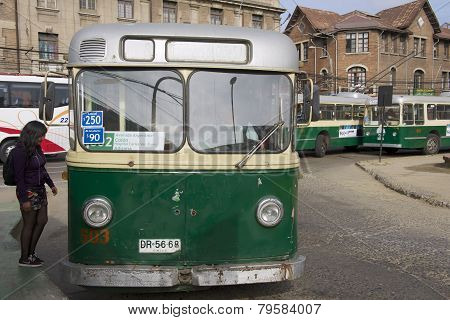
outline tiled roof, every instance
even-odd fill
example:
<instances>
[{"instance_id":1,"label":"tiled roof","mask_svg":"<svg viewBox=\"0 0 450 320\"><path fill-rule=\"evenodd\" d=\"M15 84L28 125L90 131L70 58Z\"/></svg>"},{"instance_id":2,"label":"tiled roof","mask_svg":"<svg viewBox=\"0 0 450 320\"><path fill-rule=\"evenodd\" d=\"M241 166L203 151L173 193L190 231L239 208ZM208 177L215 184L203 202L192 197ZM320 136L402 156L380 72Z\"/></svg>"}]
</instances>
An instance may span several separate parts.
<instances>
[{"instance_id":1,"label":"tiled roof","mask_svg":"<svg viewBox=\"0 0 450 320\"><path fill-rule=\"evenodd\" d=\"M384 21L389 21L391 25L397 28L402 29L409 27L420 10L425 5L426 0L418 0L406 4L391 8L386 9L379 12L378 14Z\"/></svg>"},{"instance_id":2,"label":"tiled roof","mask_svg":"<svg viewBox=\"0 0 450 320\"><path fill-rule=\"evenodd\" d=\"M400 32L402 31L385 22L385 21L378 16L369 14L359 11L354 11L347 14L343 15L341 20L334 25L333 29L336 30L362 29L373 29L390 30Z\"/></svg>"},{"instance_id":3,"label":"tiled roof","mask_svg":"<svg viewBox=\"0 0 450 320\"><path fill-rule=\"evenodd\" d=\"M314 9L303 7L299 7L300 9L305 15L312 25L314 29L320 31L331 28L335 24L341 19L340 15L334 12L322 10Z\"/></svg>"},{"instance_id":4,"label":"tiled roof","mask_svg":"<svg viewBox=\"0 0 450 320\"><path fill-rule=\"evenodd\" d=\"M422 8L424 9L427 16L435 31L436 32L440 32L439 23L428 1L429 0L419 0L411 2L396 7L390 8L380 11L377 15L387 23L391 24L394 27L400 29L405 29L409 27L417 16Z\"/></svg>"},{"instance_id":5,"label":"tiled roof","mask_svg":"<svg viewBox=\"0 0 450 320\"><path fill-rule=\"evenodd\" d=\"M444 39L450 39L450 29L446 27L441 27L441 32L435 35L439 38Z\"/></svg>"},{"instance_id":6,"label":"tiled roof","mask_svg":"<svg viewBox=\"0 0 450 320\"><path fill-rule=\"evenodd\" d=\"M448 30L441 30L439 23L428 0L417 0L399 6L383 10L377 14L371 14L360 11L353 11L343 15L340 15L334 12L323 10L309 8L298 6L295 10L286 28L288 31L299 23L299 18L303 13L306 18L311 24L314 29L319 32L335 32L340 30L361 29L371 29L388 30L398 32L409 32L408 28L412 24L422 8L423 8L429 20L432 25L437 36L442 37L448 37Z\"/></svg>"}]
</instances>

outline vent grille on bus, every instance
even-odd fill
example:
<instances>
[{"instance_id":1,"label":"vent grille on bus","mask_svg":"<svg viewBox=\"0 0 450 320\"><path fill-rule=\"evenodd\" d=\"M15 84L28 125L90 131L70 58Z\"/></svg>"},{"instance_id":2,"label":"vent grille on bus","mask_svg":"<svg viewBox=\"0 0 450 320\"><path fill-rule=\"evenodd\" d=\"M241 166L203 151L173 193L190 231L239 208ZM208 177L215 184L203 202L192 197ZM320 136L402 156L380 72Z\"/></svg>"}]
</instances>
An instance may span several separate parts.
<instances>
[{"instance_id":1,"label":"vent grille on bus","mask_svg":"<svg viewBox=\"0 0 450 320\"><path fill-rule=\"evenodd\" d=\"M84 61L90 62L95 61L99 61L104 59L106 50L106 42L104 39L100 38L94 38L96 39L91 39L82 41L80 45L80 59Z\"/></svg>"}]
</instances>

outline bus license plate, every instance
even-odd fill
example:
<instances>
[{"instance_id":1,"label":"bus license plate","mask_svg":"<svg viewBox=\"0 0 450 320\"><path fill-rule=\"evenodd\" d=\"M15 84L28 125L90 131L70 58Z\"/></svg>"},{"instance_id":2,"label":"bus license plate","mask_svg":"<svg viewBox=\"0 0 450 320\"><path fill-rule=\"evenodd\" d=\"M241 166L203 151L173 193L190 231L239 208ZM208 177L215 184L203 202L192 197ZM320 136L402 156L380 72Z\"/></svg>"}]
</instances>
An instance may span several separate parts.
<instances>
[{"instance_id":1,"label":"bus license plate","mask_svg":"<svg viewBox=\"0 0 450 320\"><path fill-rule=\"evenodd\" d=\"M173 253L181 250L181 239L139 239L139 253Z\"/></svg>"}]
</instances>

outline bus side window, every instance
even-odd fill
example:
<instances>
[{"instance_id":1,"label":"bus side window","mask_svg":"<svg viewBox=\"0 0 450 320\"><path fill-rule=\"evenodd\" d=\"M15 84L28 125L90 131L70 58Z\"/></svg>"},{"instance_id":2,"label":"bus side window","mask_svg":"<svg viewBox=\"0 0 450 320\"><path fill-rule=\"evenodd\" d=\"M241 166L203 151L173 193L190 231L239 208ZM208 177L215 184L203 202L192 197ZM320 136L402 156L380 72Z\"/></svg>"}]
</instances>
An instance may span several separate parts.
<instances>
[{"instance_id":1,"label":"bus side window","mask_svg":"<svg viewBox=\"0 0 450 320\"><path fill-rule=\"evenodd\" d=\"M427 105L427 119L430 120L436 120L436 105L432 104L428 104L430 105Z\"/></svg>"},{"instance_id":2,"label":"bus side window","mask_svg":"<svg viewBox=\"0 0 450 320\"><path fill-rule=\"evenodd\" d=\"M40 84L36 83L12 83L10 86L10 99L11 107L20 108L38 108L39 97L40 89Z\"/></svg>"},{"instance_id":3,"label":"bus side window","mask_svg":"<svg viewBox=\"0 0 450 320\"><path fill-rule=\"evenodd\" d=\"M64 106L68 106L69 102L68 93L68 87L67 85L57 84L55 90L55 108Z\"/></svg>"},{"instance_id":4,"label":"bus side window","mask_svg":"<svg viewBox=\"0 0 450 320\"><path fill-rule=\"evenodd\" d=\"M418 125L423 125L424 123L424 105L422 104L415 104L415 111L414 109L415 115L415 124Z\"/></svg>"},{"instance_id":5,"label":"bus side window","mask_svg":"<svg viewBox=\"0 0 450 320\"><path fill-rule=\"evenodd\" d=\"M320 105L320 120L333 120L334 118L335 109L335 105Z\"/></svg>"},{"instance_id":6,"label":"bus side window","mask_svg":"<svg viewBox=\"0 0 450 320\"><path fill-rule=\"evenodd\" d=\"M403 123L407 125L413 125L414 123L414 112L413 105L411 104L404 104L403 107Z\"/></svg>"},{"instance_id":7,"label":"bus side window","mask_svg":"<svg viewBox=\"0 0 450 320\"><path fill-rule=\"evenodd\" d=\"M352 118L352 106L348 105L336 105L336 120L351 120Z\"/></svg>"},{"instance_id":8,"label":"bus side window","mask_svg":"<svg viewBox=\"0 0 450 320\"><path fill-rule=\"evenodd\" d=\"M360 105L354 105L353 108L353 119L356 120L360 120L364 118L365 108L364 106Z\"/></svg>"},{"instance_id":9,"label":"bus side window","mask_svg":"<svg viewBox=\"0 0 450 320\"><path fill-rule=\"evenodd\" d=\"M0 108L3 108L8 106L8 89L7 84L0 84Z\"/></svg>"},{"instance_id":10,"label":"bus side window","mask_svg":"<svg viewBox=\"0 0 450 320\"><path fill-rule=\"evenodd\" d=\"M437 119L440 120L450 120L450 105L437 105Z\"/></svg>"}]
</instances>

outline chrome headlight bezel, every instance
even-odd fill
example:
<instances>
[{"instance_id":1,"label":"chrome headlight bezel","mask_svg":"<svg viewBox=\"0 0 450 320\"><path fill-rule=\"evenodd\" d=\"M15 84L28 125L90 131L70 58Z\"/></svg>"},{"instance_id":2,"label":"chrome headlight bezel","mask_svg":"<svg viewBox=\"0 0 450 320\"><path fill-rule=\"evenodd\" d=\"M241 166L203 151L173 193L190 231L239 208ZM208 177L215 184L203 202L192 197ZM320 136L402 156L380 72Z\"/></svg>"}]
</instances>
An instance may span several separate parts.
<instances>
[{"instance_id":1,"label":"chrome headlight bezel","mask_svg":"<svg viewBox=\"0 0 450 320\"><path fill-rule=\"evenodd\" d=\"M262 226L267 227L274 227L280 223L282 219L284 214L284 210L283 205L277 198L273 197L266 197L259 201L258 206L256 212L256 216L257 220ZM263 210L269 206L270 205L274 205L278 207L279 213L278 218L271 222L269 222L263 219L262 214L263 214Z\"/></svg>"},{"instance_id":2,"label":"chrome headlight bezel","mask_svg":"<svg viewBox=\"0 0 450 320\"><path fill-rule=\"evenodd\" d=\"M103 227L108 224L111 220L112 218L113 212L111 204L106 198L101 197L97 197L95 198L90 199L83 204L83 209L82 211L84 220L87 225L93 228L99 228ZM89 214L89 209L94 205L99 205L106 209L107 217L104 221L100 222L95 222L90 219Z\"/></svg>"}]
</instances>

